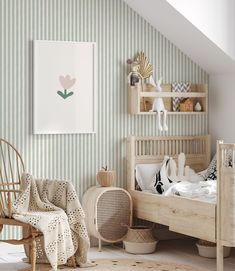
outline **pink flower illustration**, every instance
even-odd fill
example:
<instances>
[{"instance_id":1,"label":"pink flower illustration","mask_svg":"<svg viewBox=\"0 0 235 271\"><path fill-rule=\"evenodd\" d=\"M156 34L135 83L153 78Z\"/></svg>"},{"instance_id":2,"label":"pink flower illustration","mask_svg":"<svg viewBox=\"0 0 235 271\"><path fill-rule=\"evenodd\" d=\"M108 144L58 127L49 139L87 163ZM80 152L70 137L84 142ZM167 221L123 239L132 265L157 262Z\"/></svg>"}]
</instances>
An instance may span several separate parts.
<instances>
[{"instance_id":1,"label":"pink flower illustration","mask_svg":"<svg viewBox=\"0 0 235 271\"><path fill-rule=\"evenodd\" d=\"M60 75L59 78L60 83L63 88L65 89L69 89L75 84L76 80L75 78L71 78L71 76L69 75L64 76Z\"/></svg>"},{"instance_id":2,"label":"pink flower illustration","mask_svg":"<svg viewBox=\"0 0 235 271\"><path fill-rule=\"evenodd\" d=\"M76 82L76 78L71 78L71 76L69 75L64 76L60 75L59 78L60 83L63 88L63 91L59 90L58 89L57 94L63 98L64 99L66 99L74 94L74 92L72 91L68 91L75 83Z\"/></svg>"}]
</instances>

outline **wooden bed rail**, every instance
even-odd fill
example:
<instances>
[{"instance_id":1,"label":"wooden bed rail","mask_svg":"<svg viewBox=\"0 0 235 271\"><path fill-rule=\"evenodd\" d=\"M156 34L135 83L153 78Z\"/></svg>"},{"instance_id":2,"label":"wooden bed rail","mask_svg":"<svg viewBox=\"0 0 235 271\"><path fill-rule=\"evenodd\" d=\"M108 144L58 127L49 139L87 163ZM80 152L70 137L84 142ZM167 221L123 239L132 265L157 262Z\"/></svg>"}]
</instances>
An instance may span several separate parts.
<instances>
[{"instance_id":1,"label":"wooden bed rail","mask_svg":"<svg viewBox=\"0 0 235 271\"><path fill-rule=\"evenodd\" d=\"M186 156L186 164L193 168L194 170L198 171L206 169L210 161L210 135L203 136L155 136L141 137L129 136L127 140L127 172L128 190L134 190L135 184L135 165L142 163L161 163L165 155L168 155L172 157L177 160L178 153L184 152Z\"/></svg>"}]
</instances>

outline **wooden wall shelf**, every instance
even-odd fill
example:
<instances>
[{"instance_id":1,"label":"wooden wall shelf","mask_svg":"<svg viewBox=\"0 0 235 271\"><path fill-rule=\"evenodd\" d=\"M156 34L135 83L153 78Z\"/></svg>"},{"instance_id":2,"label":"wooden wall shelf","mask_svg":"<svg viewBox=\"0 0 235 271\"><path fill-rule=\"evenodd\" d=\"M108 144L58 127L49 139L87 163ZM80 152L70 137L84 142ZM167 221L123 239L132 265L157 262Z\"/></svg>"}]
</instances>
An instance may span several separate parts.
<instances>
[{"instance_id":1,"label":"wooden wall shelf","mask_svg":"<svg viewBox=\"0 0 235 271\"><path fill-rule=\"evenodd\" d=\"M154 98L158 97L163 99L165 107L168 111L168 114L173 115L196 115L207 114L208 108L208 84L191 84L191 92L182 93L172 92L170 83L161 85L163 92L156 92L142 91L140 86L128 86L128 110L130 114L149 115L153 115L157 112L149 112L150 108L151 109ZM198 101L202 107L202 111L198 112L197 111L189 112L178 112L172 111L172 99L176 97L179 98L188 98L192 99L194 106Z\"/></svg>"}]
</instances>

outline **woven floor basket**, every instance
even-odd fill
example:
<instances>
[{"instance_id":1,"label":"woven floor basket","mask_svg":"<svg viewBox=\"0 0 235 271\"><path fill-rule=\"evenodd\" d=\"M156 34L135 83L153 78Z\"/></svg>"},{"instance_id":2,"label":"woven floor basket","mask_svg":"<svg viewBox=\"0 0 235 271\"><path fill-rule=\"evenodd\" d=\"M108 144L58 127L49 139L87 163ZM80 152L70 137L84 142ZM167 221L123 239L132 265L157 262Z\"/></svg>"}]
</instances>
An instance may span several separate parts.
<instances>
[{"instance_id":1,"label":"woven floor basket","mask_svg":"<svg viewBox=\"0 0 235 271\"><path fill-rule=\"evenodd\" d=\"M157 242L154 237L151 228L144 226L134 226L132 227L128 227L128 231L126 237L125 236L123 243L124 241L125 250L130 253L137 254L144 254L153 253L155 250Z\"/></svg>"},{"instance_id":2,"label":"woven floor basket","mask_svg":"<svg viewBox=\"0 0 235 271\"><path fill-rule=\"evenodd\" d=\"M153 236L152 229L148 227L144 226L131 226L133 227L128 227L128 231L126 237L125 236L125 241L141 243L151 242L155 241L154 237Z\"/></svg>"}]
</instances>

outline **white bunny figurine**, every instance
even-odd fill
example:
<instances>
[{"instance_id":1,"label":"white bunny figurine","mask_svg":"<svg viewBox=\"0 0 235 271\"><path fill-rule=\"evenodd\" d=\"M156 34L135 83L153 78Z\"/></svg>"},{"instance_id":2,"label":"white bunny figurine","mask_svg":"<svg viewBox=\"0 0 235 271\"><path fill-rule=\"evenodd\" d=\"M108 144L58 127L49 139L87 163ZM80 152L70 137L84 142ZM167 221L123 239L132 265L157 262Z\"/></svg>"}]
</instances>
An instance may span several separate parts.
<instances>
[{"instance_id":1,"label":"white bunny figurine","mask_svg":"<svg viewBox=\"0 0 235 271\"><path fill-rule=\"evenodd\" d=\"M151 112L157 112L158 116L158 126L160 131L168 131L168 127L166 123L167 115L167 111L165 108L164 103L162 98L156 97L154 100L152 107ZM149 82L155 87L157 92L162 92L161 84L162 78L159 79L156 84L152 76L150 76ZM161 123L161 112L163 112L163 126Z\"/></svg>"}]
</instances>

